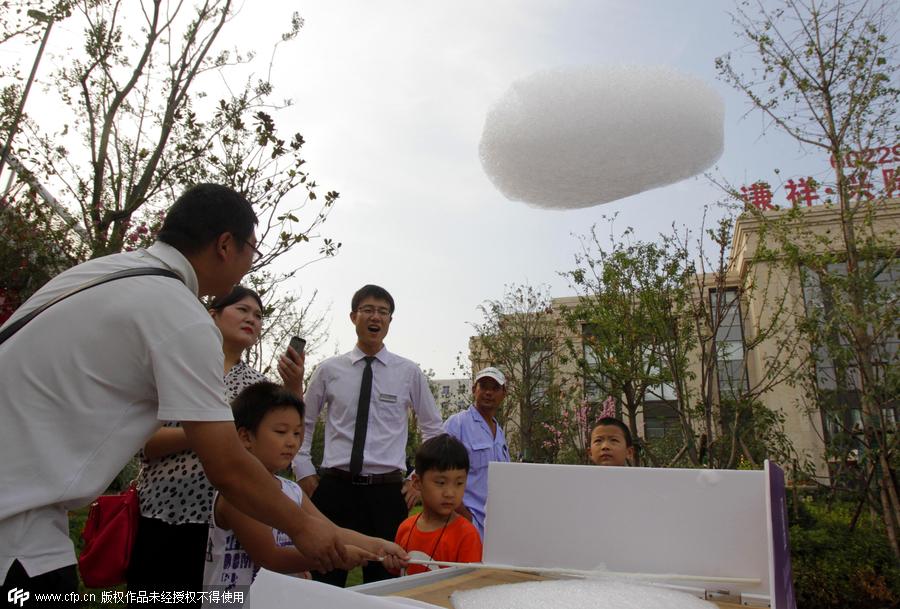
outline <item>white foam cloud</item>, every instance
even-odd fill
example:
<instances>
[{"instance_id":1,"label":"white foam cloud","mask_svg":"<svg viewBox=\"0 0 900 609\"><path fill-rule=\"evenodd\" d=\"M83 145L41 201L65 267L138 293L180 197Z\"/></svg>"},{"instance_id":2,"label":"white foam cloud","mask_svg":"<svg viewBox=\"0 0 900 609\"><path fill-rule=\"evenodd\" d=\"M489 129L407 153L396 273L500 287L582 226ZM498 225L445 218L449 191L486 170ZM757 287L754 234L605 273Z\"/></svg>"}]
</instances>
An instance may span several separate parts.
<instances>
[{"instance_id":1,"label":"white foam cloud","mask_svg":"<svg viewBox=\"0 0 900 609\"><path fill-rule=\"evenodd\" d=\"M724 106L720 96L701 80L667 67L590 67L562 68L539 72L514 83L487 114L479 149L482 166L493 183L507 198L546 208L580 208L610 202L696 175L711 166L722 154Z\"/></svg>"}]
</instances>

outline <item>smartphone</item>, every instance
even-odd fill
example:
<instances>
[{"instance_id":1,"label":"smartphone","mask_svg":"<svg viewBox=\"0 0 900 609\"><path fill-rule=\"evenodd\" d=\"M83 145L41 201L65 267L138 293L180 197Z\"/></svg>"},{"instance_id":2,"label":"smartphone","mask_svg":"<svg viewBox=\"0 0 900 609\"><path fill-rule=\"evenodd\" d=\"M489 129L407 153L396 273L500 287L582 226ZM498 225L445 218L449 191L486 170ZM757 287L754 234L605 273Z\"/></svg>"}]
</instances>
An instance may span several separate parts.
<instances>
[{"instance_id":1,"label":"smartphone","mask_svg":"<svg viewBox=\"0 0 900 609\"><path fill-rule=\"evenodd\" d=\"M298 355L302 355L305 350L306 340L297 336L295 336L290 339L289 346L296 351Z\"/></svg>"}]
</instances>

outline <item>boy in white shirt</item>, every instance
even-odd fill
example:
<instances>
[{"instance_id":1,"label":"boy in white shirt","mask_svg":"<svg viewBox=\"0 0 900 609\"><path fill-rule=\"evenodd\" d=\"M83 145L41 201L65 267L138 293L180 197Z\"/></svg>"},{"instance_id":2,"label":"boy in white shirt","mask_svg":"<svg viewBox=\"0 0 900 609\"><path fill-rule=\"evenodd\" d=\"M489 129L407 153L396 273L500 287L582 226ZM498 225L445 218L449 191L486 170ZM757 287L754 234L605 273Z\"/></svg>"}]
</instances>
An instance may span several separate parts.
<instances>
[{"instance_id":1,"label":"boy in white shirt","mask_svg":"<svg viewBox=\"0 0 900 609\"><path fill-rule=\"evenodd\" d=\"M238 510L223 496L216 493L213 500L213 512L210 524L204 582L205 591L218 591L220 600L235 608L234 597L226 601L220 593L246 591L260 567L282 573L301 573L311 568L314 564L294 546L286 534L257 521ZM232 403L238 435L245 446L281 484L282 491L311 516L322 520L323 525L332 525L304 496L298 484L274 474L289 467L302 442L304 431L303 402L292 393L275 383L263 382L245 388ZM399 546L386 540L367 536L347 529L339 529L339 536L346 548L348 563L340 567L348 569L375 559L383 559L385 565L396 567L405 566L407 555ZM212 604L207 597L203 606Z\"/></svg>"}]
</instances>

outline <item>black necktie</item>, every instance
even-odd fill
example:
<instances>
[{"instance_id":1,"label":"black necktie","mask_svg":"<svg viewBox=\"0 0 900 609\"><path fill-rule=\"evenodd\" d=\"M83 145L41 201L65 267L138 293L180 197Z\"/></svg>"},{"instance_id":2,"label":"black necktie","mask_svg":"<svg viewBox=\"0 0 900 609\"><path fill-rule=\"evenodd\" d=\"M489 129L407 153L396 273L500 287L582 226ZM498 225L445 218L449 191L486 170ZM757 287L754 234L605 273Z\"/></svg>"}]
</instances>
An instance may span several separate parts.
<instances>
[{"instance_id":1,"label":"black necktie","mask_svg":"<svg viewBox=\"0 0 900 609\"><path fill-rule=\"evenodd\" d=\"M365 356L366 364L363 372L358 403L350 465L350 474L359 475L362 470L364 450L368 424L368 417L371 397L372 381L372 361L376 358L373 356Z\"/></svg>"}]
</instances>

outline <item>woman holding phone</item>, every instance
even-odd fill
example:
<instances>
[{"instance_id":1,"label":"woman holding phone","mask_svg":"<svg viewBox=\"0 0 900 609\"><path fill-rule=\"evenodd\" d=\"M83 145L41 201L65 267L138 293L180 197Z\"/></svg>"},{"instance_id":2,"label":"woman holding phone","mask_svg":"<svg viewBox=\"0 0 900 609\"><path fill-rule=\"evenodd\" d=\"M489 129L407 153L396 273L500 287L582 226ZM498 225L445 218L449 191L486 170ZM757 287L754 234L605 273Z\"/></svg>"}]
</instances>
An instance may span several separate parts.
<instances>
[{"instance_id":1,"label":"woman holding phone","mask_svg":"<svg viewBox=\"0 0 900 609\"><path fill-rule=\"evenodd\" d=\"M128 590L134 592L147 591L200 592L202 587L209 515L214 490L204 473L196 454L187 449L186 435L177 422L168 422L151 437L140 454L142 469L138 486L141 512L136 540L128 573ZM258 341L262 328L262 302L257 292L242 286L235 286L231 293L212 302L208 310L223 337L225 398L229 403L243 388L268 379L245 362L242 355ZM286 388L301 398L305 355L290 348L279 358L278 371Z\"/></svg>"}]
</instances>

